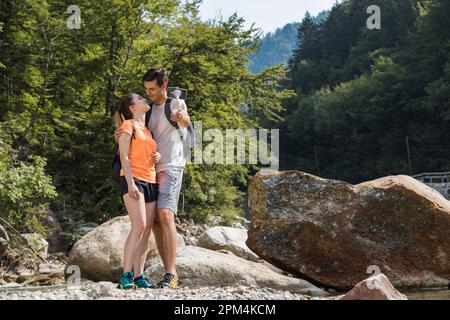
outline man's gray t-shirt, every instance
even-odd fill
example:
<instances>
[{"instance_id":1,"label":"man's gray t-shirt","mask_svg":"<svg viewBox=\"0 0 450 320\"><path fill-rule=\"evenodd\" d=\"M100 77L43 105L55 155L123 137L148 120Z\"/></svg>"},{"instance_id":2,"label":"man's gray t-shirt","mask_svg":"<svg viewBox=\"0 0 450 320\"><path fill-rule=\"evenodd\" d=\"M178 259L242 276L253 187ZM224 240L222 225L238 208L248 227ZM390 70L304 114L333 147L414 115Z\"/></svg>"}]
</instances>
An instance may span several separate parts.
<instances>
[{"instance_id":1,"label":"man's gray t-shirt","mask_svg":"<svg viewBox=\"0 0 450 320\"><path fill-rule=\"evenodd\" d=\"M184 154L183 142L180 136L180 133L186 138L187 129L182 127L179 122L180 132L175 127L173 127L167 119L165 113L165 104L163 104L158 106L154 104L149 124L149 130L153 133L153 137L157 143L158 147L157 150L161 155L161 159L156 166L156 171L158 172L171 169L184 169L186 162L186 157ZM171 107L173 111L174 100L171 101ZM186 112L187 114L187 107Z\"/></svg>"}]
</instances>

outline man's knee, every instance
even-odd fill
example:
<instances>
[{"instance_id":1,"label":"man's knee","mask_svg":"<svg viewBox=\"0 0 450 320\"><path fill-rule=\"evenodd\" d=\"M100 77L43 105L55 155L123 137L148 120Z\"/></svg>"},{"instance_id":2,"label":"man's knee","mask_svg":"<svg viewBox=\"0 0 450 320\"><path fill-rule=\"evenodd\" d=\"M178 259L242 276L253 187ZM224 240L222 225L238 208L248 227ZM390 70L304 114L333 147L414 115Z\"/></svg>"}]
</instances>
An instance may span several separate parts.
<instances>
[{"instance_id":1,"label":"man's knee","mask_svg":"<svg viewBox=\"0 0 450 320\"><path fill-rule=\"evenodd\" d=\"M175 222L175 216L173 212L171 210L167 209L161 209L159 210L158 211L158 223L161 225L167 225L174 224Z\"/></svg>"}]
</instances>

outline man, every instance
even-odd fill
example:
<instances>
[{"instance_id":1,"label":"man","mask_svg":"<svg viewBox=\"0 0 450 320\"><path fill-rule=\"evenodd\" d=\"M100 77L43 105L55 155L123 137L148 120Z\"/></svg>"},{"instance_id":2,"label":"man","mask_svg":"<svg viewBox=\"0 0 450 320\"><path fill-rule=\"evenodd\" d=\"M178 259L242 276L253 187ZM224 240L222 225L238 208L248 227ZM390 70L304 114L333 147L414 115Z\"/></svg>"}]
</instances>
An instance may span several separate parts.
<instances>
[{"instance_id":1,"label":"man","mask_svg":"<svg viewBox=\"0 0 450 320\"><path fill-rule=\"evenodd\" d=\"M180 133L168 120L165 113L165 105L168 99L167 89L169 80L166 70L162 68L152 68L144 75L143 82L146 93L153 103L148 128L152 133L158 145L158 151L162 156L156 168L158 188L157 213L153 227L158 250L164 264L165 274L162 281L157 284L159 288L178 288L178 278L176 268L177 231L176 230L175 219L177 215L178 203L182 182L183 173L186 162L185 151ZM190 126L190 118L187 112L187 107L172 115L170 120L177 123L181 132ZM119 129L115 132L116 141L123 132ZM171 101L171 107L175 101Z\"/></svg>"}]
</instances>

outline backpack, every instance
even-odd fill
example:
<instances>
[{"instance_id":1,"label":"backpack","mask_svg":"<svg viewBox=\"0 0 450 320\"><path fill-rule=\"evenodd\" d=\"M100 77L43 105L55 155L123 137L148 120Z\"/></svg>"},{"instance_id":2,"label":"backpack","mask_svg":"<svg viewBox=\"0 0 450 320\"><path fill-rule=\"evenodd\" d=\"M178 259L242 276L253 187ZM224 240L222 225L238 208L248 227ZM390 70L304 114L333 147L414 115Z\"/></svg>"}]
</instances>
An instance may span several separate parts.
<instances>
[{"instance_id":1,"label":"backpack","mask_svg":"<svg viewBox=\"0 0 450 320\"><path fill-rule=\"evenodd\" d=\"M173 127L177 130L181 129L180 128L177 122L172 121L170 118L172 113L171 108L171 103L173 99L172 98L168 98L165 104L165 109L164 111L166 118ZM186 140L190 149L194 148L196 144L196 137L194 129L191 122L188 128L187 129L187 133ZM146 117L145 122L147 129L148 127L151 116L154 103L150 103L150 110L146 113ZM185 138L181 134L180 133L180 137L183 142Z\"/></svg>"},{"instance_id":2,"label":"backpack","mask_svg":"<svg viewBox=\"0 0 450 320\"><path fill-rule=\"evenodd\" d=\"M120 175L122 167L120 157L120 153L119 144L117 144L115 155L113 159L112 166L112 171L111 176L112 180L117 182L118 184L120 181ZM136 139L136 130L134 126L133 125L133 129L132 136L130 142L130 147L132 143L132 141Z\"/></svg>"}]
</instances>

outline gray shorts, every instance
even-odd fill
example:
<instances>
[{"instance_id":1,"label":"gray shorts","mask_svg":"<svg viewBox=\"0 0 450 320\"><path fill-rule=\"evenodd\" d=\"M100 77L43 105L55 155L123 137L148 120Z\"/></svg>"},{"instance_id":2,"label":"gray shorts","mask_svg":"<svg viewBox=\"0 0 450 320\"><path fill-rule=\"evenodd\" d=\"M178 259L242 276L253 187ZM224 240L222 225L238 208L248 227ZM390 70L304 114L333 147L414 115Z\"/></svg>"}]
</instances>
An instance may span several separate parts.
<instances>
[{"instance_id":1,"label":"gray shorts","mask_svg":"<svg viewBox=\"0 0 450 320\"><path fill-rule=\"evenodd\" d=\"M157 202L157 209L170 209L176 216L178 209L178 203L182 184L183 176L183 169L167 169L169 170L164 170L157 173L157 177L158 189L159 192Z\"/></svg>"}]
</instances>

